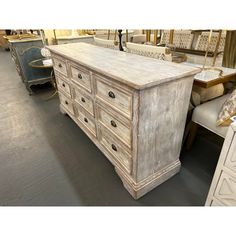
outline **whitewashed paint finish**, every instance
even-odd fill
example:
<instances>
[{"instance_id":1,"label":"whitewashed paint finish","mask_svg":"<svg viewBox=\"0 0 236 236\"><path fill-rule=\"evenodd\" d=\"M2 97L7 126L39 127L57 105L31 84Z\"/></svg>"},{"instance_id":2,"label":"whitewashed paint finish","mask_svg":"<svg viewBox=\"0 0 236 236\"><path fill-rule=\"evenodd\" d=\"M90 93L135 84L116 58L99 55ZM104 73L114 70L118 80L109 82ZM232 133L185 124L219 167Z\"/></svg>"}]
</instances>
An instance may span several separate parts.
<instances>
[{"instance_id":1,"label":"whitewashed paint finish","mask_svg":"<svg viewBox=\"0 0 236 236\"><path fill-rule=\"evenodd\" d=\"M63 77L70 86L70 90L60 90L59 93L61 102L60 107L62 113L67 113L113 164L117 173L123 182L124 186L136 200L180 171L179 155L193 80L194 73L199 72L195 68L167 62L156 63L157 60L135 55L127 56L128 53L117 52L113 50L82 44L70 48L62 46L49 48L53 57L61 58L65 61L68 77ZM84 71L88 83L80 83L76 80L77 74L72 68L79 68L79 73ZM81 104L81 96L87 99ZM53 68L60 73L65 71L58 71L57 65ZM153 76L152 71L158 72L157 76ZM113 93L114 97L109 97L109 92ZM94 61L95 58L101 60L99 63ZM140 75L146 75L145 79L140 77ZM122 64L121 69L115 67ZM72 91L69 96L67 91ZM80 51L80 57L76 54ZM164 71L167 76L164 78ZM94 62L95 66L90 63Z\"/></svg>"},{"instance_id":2,"label":"whitewashed paint finish","mask_svg":"<svg viewBox=\"0 0 236 236\"><path fill-rule=\"evenodd\" d=\"M73 43L75 44L55 45L46 47L55 53L62 55L66 55L67 58L72 60L91 69L104 74L111 77L119 82L123 82L129 86L138 89L142 89L154 86L163 83L187 76L189 76L199 72L199 69L189 66L184 65L180 65L176 63L159 60L155 60L151 58L146 57L129 53L122 52L96 46L90 44L82 43Z\"/></svg>"}]
</instances>

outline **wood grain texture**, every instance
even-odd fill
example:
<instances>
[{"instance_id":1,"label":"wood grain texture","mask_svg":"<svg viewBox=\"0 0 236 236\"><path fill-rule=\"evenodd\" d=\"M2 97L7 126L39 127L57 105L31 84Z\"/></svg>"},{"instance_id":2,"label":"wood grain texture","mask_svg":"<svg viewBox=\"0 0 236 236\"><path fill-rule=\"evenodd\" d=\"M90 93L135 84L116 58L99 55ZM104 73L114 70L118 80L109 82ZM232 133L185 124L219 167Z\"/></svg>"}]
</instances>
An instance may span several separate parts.
<instances>
[{"instance_id":1,"label":"wood grain texture","mask_svg":"<svg viewBox=\"0 0 236 236\"><path fill-rule=\"evenodd\" d=\"M74 82L75 83L81 86L87 90L87 91L91 92L91 79L90 75L88 71L82 69L82 68L74 66L69 63L69 65L71 73L71 78Z\"/></svg>"},{"instance_id":2,"label":"wood grain texture","mask_svg":"<svg viewBox=\"0 0 236 236\"><path fill-rule=\"evenodd\" d=\"M182 139L186 118L188 108L190 95L193 82L193 77L187 77L173 82L168 83L146 90L141 91L140 98L140 108L138 134L138 144L137 142L138 153L137 181L141 181L154 173L159 171L172 163L177 161L179 157Z\"/></svg>"},{"instance_id":3,"label":"wood grain texture","mask_svg":"<svg viewBox=\"0 0 236 236\"><path fill-rule=\"evenodd\" d=\"M81 89L75 84L72 81L71 86L72 88L74 101L81 105L87 112L89 112L93 117L94 115L94 107L93 98L86 92Z\"/></svg>"},{"instance_id":4,"label":"wood grain texture","mask_svg":"<svg viewBox=\"0 0 236 236\"><path fill-rule=\"evenodd\" d=\"M75 43L73 44L57 45L47 46L51 51L80 64L90 68L90 70L93 70L111 77L115 80L125 83L128 86L138 89L146 88L170 81L195 74L200 71L200 69L189 66L163 61L137 55L104 48L84 43Z\"/></svg>"},{"instance_id":5,"label":"wood grain texture","mask_svg":"<svg viewBox=\"0 0 236 236\"><path fill-rule=\"evenodd\" d=\"M81 107L80 105L75 102L73 103L74 105L75 110L76 108L76 118L85 126L86 126L87 130L88 128L90 132L95 136L96 136L96 124L94 118Z\"/></svg>"},{"instance_id":6,"label":"wood grain texture","mask_svg":"<svg viewBox=\"0 0 236 236\"><path fill-rule=\"evenodd\" d=\"M109 84L105 83L102 81L97 79L96 82L96 95L99 99L103 100L108 103L113 107L114 107L118 110L120 110L126 114L128 118L132 117L132 94L126 93L121 90L120 90Z\"/></svg>"},{"instance_id":7,"label":"wood grain texture","mask_svg":"<svg viewBox=\"0 0 236 236\"><path fill-rule=\"evenodd\" d=\"M114 115L114 112L109 112L99 106L97 106L98 110L98 115L99 113L98 119L100 123L104 126L111 132L116 136L118 136L121 140L123 142L129 147L131 147L131 127L128 125L122 122L122 120L119 115Z\"/></svg>"},{"instance_id":8,"label":"wood grain texture","mask_svg":"<svg viewBox=\"0 0 236 236\"><path fill-rule=\"evenodd\" d=\"M54 69L59 72L65 76L68 76L66 63L65 60L64 60L61 58L57 57L53 57L53 59Z\"/></svg>"},{"instance_id":9,"label":"wood grain texture","mask_svg":"<svg viewBox=\"0 0 236 236\"><path fill-rule=\"evenodd\" d=\"M117 173L123 182L124 186L135 199L139 198L180 171L180 167L179 156L186 117L193 80L193 75L188 76L184 73L177 78L165 81L154 86L135 89L130 86L130 83L124 80L117 80L113 74L98 71L85 65L83 62L77 63L66 55L63 59L67 65L68 75L68 83L72 92L71 98L65 95L65 90L60 92L62 112L66 112L97 146L113 164ZM77 81L78 73L83 73L88 76L86 78L87 83L80 83ZM127 75L132 74L129 70L129 66L127 66ZM143 73L143 67L139 66L140 73ZM90 53L86 57L92 57ZM106 53L107 49L102 49ZM151 59L151 63L156 59ZM170 75L167 72L166 77ZM83 97L85 102L81 101ZM131 65L133 61L129 61ZM67 106L65 102L68 101Z\"/></svg>"},{"instance_id":10,"label":"wood grain texture","mask_svg":"<svg viewBox=\"0 0 236 236\"><path fill-rule=\"evenodd\" d=\"M64 77L56 76L55 75L56 79L58 91L59 90L63 92L70 97L71 97L71 93L70 84L64 79L62 78Z\"/></svg>"}]
</instances>

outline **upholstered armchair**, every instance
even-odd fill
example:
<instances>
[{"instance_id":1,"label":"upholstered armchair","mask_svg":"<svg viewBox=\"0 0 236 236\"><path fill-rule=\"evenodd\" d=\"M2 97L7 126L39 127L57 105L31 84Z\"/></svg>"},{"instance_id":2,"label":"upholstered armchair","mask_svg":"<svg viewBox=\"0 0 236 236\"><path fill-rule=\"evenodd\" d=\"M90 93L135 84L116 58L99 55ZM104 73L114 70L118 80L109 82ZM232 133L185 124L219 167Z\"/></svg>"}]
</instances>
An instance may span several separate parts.
<instances>
[{"instance_id":1,"label":"upholstered armchair","mask_svg":"<svg viewBox=\"0 0 236 236\"><path fill-rule=\"evenodd\" d=\"M191 123L190 130L187 142L187 149L190 149L194 141L198 128L199 125L222 137L223 138L225 138L228 128L227 126L217 126L216 124L217 118L222 106L226 100L229 96L229 94L228 94L221 96L212 100L197 106L194 110L192 115L192 119Z\"/></svg>"}]
</instances>

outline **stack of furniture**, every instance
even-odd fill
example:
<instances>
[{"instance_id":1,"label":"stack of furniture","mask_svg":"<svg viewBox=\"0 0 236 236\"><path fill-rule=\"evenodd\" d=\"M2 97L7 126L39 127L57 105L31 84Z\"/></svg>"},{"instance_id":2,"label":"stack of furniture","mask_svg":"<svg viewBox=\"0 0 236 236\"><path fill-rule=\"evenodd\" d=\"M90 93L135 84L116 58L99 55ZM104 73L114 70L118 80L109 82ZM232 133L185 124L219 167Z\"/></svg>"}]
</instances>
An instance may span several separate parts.
<instances>
[{"instance_id":1,"label":"stack of furniture","mask_svg":"<svg viewBox=\"0 0 236 236\"><path fill-rule=\"evenodd\" d=\"M25 85L27 90L28 90L30 95L32 94L31 86L33 85L42 84L51 81L52 76L51 72L53 71L49 68L35 69L29 65L31 61L37 60L43 58L41 54L41 50L44 46L41 38L33 37L35 38L27 38L11 40L8 40L11 52L11 54L12 58L15 63L16 67L16 69L22 81Z\"/></svg>"},{"instance_id":2,"label":"stack of furniture","mask_svg":"<svg viewBox=\"0 0 236 236\"><path fill-rule=\"evenodd\" d=\"M104 48L82 43L74 43L76 44L56 45L46 47L51 51L60 99L60 106L62 113L67 113L72 119L87 135L113 164L125 187L136 200L180 171L179 157L190 95L194 76L200 69L169 62Z\"/></svg>"}]
</instances>

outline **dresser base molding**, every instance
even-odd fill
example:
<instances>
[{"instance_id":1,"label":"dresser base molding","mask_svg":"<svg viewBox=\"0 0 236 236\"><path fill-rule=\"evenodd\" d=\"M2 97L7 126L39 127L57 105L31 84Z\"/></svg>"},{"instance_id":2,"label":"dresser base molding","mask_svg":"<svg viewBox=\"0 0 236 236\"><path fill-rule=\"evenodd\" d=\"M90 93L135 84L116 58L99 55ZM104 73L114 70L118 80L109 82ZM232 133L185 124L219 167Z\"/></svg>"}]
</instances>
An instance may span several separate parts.
<instances>
[{"instance_id":1,"label":"dresser base molding","mask_svg":"<svg viewBox=\"0 0 236 236\"><path fill-rule=\"evenodd\" d=\"M197 73L198 69L169 62L163 62L159 60L143 57L129 53L129 54L82 43L66 44L47 47L52 53L53 63L59 91L60 105L61 112L68 115L90 139L113 165L124 186L134 199L138 199L179 172L181 164L179 158L185 123L193 80L193 75Z\"/></svg>"},{"instance_id":2,"label":"dresser base molding","mask_svg":"<svg viewBox=\"0 0 236 236\"><path fill-rule=\"evenodd\" d=\"M60 104L60 112L65 115L68 115L84 132L94 143L102 152L113 165L114 165L116 173L117 173L123 183L123 184L127 191L131 194L134 199L138 199L150 191L170 178L176 174L180 171L181 164L179 160L177 160L170 165L161 170L157 172L145 179L137 183L133 180L131 176L120 168L120 164L113 158L109 155L108 151L104 148L102 146L92 134L90 134L88 130L82 125L80 123L75 117Z\"/></svg>"},{"instance_id":3,"label":"dresser base molding","mask_svg":"<svg viewBox=\"0 0 236 236\"><path fill-rule=\"evenodd\" d=\"M170 178L176 174L180 171L181 164L180 161L177 161L165 168L155 173L151 176L144 180L137 183L136 183L126 174L121 170L115 166L115 170L121 179L125 188L126 188L128 192L132 195L134 199L138 199L150 191Z\"/></svg>"}]
</instances>

